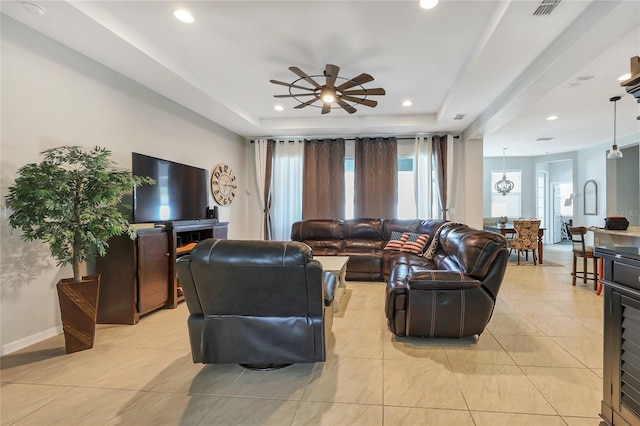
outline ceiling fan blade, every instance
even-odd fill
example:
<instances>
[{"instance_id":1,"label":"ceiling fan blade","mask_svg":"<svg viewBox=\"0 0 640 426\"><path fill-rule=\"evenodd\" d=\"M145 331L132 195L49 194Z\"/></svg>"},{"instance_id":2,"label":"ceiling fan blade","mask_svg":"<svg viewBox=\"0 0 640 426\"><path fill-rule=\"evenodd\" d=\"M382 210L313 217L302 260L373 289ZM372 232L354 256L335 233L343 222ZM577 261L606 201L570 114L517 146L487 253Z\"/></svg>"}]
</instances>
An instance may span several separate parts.
<instances>
[{"instance_id":1,"label":"ceiling fan blade","mask_svg":"<svg viewBox=\"0 0 640 426\"><path fill-rule=\"evenodd\" d=\"M295 74L304 79L310 84L316 88L321 88L321 85L319 84L308 75L298 68L294 66L289 67L290 72L291 71Z\"/></svg>"},{"instance_id":2,"label":"ceiling fan blade","mask_svg":"<svg viewBox=\"0 0 640 426\"><path fill-rule=\"evenodd\" d=\"M300 89L309 91L313 91L316 89L312 88L306 87L292 84L275 80L270 80L271 83L280 85L288 87Z\"/></svg>"},{"instance_id":3,"label":"ceiling fan blade","mask_svg":"<svg viewBox=\"0 0 640 426\"><path fill-rule=\"evenodd\" d=\"M386 91L382 88L373 88L369 89L359 89L349 90L343 91L343 94L348 96L357 95L363 96L364 95L368 96L371 95L385 95Z\"/></svg>"},{"instance_id":4,"label":"ceiling fan blade","mask_svg":"<svg viewBox=\"0 0 640 426\"><path fill-rule=\"evenodd\" d=\"M360 85L374 80L374 79L371 75L364 73L362 73L356 77L347 81L336 88L337 90L342 91L358 85Z\"/></svg>"},{"instance_id":5,"label":"ceiling fan blade","mask_svg":"<svg viewBox=\"0 0 640 426\"><path fill-rule=\"evenodd\" d=\"M366 99L361 99L346 95L342 95L342 99L352 102L360 104L374 108L377 104L377 101Z\"/></svg>"},{"instance_id":6,"label":"ceiling fan blade","mask_svg":"<svg viewBox=\"0 0 640 426\"><path fill-rule=\"evenodd\" d=\"M325 102L323 105L321 112L321 114L326 114L330 112L331 108L331 107L330 103Z\"/></svg>"},{"instance_id":7,"label":"ceiling fan blade","mask_svg":"<svg viewBox=\"0 0 640 426\"><path fill-rule=\"evenodd\" d=\"M358 110L344 101L342 99L338 98L336 101L340 106L350 114L352 114L356 112Z\"/></svg>"},{"instance_id":8,"label":"ceiling fan blade","mask_svg":"<svg viewBox=\"0 0 640 426\"><path fill-rule=\"evenodd\" d=\"M326 67L325 71L326 81L326 87L331 88L333 88L340 69L337 65L327 64Z\"/></svg>"},{"instance_id":9,"label":"ceiling fan blade","mask_svg":"<svg viewBox=\"0 0 640 426\"><path fill-rule=\"evenodd\" d=\"M312 104L313 103L321 99L320 98L319 96L315 97L315 98L304 103L302 103L294 107L294 109L300 109Z\"/></svg>"},{"instance_id":10,"label":"ceiling fan blade","mask_svg":"<svg viewBox=\"0 0 640 426\"><path fill-rule=\"evenodd\" d=\"M317 94L315 93L304 93L300 94L290 94L274 95L274 97L279 98L288 98L292 97L295 98L305 96L317 96Z\"/></svg>"}]
</instances>

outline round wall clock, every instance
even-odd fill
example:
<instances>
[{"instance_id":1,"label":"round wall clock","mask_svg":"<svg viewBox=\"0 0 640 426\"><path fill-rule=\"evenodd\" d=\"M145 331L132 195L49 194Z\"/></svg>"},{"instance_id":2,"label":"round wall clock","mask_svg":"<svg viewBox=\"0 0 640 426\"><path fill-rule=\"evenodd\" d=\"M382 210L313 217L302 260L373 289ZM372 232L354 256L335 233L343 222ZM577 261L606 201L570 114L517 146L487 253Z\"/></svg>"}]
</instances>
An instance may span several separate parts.
<instances>
[{"instance_id":1,"label":"round wall clock","mask_svg":"<svg viewBox=\"0 0 640 426\"><path fill-rule=\"evenodd\" d=\"M216 202L220 205L227 205L231 203L236 194L237 187L235 174L229 166L224 164L219 164L213 169L211 177L211 192Z\"/></svg>"}]
</instances>

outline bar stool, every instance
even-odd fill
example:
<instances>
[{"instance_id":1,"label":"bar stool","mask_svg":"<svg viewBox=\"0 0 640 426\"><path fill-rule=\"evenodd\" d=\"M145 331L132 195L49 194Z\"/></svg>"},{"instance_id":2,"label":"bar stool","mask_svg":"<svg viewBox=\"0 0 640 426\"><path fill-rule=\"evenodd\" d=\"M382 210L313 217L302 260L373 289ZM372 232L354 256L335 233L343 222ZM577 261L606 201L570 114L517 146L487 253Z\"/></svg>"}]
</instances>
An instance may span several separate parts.
<instances>
[{"instance_id":1,"label":"bar stool","mask_svg":"<svg viewBox=\"0 0 640 426\"><path fill-rule=\"evenodd\" d=\"M576 286L576 278L581 278L586 285L588 280L593 280L594 284L594 288L600 295L600 290L598 280L598 259L594 254L594 247L586 246L584 237L587 231L587 227L569 227L569 232L573 247L573 271L571 275L573 276L573 285ZM583 266L581 271L577 271L577 260L579 257L583 259ZM593 271L588 271L588 259L593 259Z\"/></svg>"}]
</instances>

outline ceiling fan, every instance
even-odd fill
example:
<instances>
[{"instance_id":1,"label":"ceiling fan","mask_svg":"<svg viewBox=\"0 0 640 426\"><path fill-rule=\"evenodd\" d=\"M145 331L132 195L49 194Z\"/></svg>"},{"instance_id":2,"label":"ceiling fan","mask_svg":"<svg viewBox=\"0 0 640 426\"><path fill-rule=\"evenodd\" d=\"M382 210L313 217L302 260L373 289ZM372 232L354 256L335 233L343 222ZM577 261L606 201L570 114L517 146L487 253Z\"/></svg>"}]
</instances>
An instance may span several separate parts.
<instances>
[{"instance_id":1,"label":"ceiling fan","mask_svg":"<svg viewBox=\"0 0 640 426\"><path fill-rule=\"evenodd\" d=\"M340 77L338 75L340 69L337 65L327 64L323 75L309 75L293 65L288 69L299 77L291 83L282 82L277 80L270 80L271 83L289 87L289 94L279 95L273 95L277 98L294 98L300 103L293 108L299 109L308 106L320 108L322 114L329 113L334 103L339 107L352 114L358 110L350 103L363 105L374 108L378 102L367 98L374 95L385 95L386 91L382 88L373 88L367 89L362 85L375 80L371 75L363 73L351 79ZM325 77L325 84L320 84L313 78ZM322 101L322 105L312 105L318 101ZM299 92L294 93L294 89Z\"/></svg>"}]
</instances>

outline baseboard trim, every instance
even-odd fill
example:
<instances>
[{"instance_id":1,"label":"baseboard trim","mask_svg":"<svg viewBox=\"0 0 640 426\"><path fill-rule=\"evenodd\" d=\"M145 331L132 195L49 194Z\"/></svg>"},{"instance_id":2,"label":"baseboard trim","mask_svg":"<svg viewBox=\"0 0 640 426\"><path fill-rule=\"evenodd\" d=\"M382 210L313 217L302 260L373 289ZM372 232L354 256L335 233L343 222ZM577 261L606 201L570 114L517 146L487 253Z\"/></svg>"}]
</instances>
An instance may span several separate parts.
<instances>
[{"instance_id":1,"label":"baseboard trim","mask_svg":"<svg viewBox=\"0 0 640 426\"><path fill-rule=\"evenodd\" d=\"M0 356L4 356L44 340L51 337L61 334L63 332L62 325L60 325L46 330L17 340L6 344L3 344L0 349Z\"/></svg>"}]
</instances>

